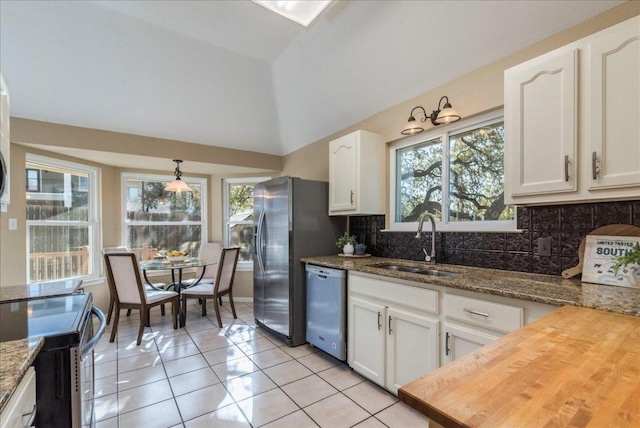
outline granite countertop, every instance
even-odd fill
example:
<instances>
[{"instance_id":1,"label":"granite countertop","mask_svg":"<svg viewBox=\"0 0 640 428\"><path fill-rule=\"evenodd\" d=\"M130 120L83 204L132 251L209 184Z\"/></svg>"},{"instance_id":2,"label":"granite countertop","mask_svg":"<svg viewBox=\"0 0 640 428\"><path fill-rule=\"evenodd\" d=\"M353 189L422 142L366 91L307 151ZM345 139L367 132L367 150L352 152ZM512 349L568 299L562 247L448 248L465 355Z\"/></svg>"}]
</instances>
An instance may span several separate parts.
<instances>
[{"instance_id":1,"label":"granite countertop","mask_svg":"<svg viewBox=\"0 0 640 428\"><path fill-rule=\"evenodd\" d=\"M35 283L24 285L5 286L0 288L0 302L10 302L31 299L35 299L74 294L80 287L83 280L73 279L58 281L43 283Z\"/></svg>"},{"instance_id":2,"label":"granite countertop","mask_svg":"<svg viewBox=\"0 0 640 428\"><path fill-rule=\"evenodd\" d=\"M558 306L572 305L597 309L627 315L640 316L640 289L584 283L574 279L567 279L557 276L534 274L442 264L431 265L422 262L374 257L362 258L354 257L324 256L302 258L301 261L316 265L384 276L416 282L472 291L482 293L531 301ZM375 266L382 264L393 264L454 272L459 274L452 276L430 276L407 272L387 270Z\"/></svg>"},{"instance_id":3,"label":"granite countertop","mask_svg":"<svg viewBox=\"0 0 640 428\"><path fill-rule=\"evenodd\" d=\"M34 337L27 339L23 339L5 342L0 342L0 413L4 408L25 374L27 370L33 363L44 342L43 337Z\"/></svg>"}]
</instances>

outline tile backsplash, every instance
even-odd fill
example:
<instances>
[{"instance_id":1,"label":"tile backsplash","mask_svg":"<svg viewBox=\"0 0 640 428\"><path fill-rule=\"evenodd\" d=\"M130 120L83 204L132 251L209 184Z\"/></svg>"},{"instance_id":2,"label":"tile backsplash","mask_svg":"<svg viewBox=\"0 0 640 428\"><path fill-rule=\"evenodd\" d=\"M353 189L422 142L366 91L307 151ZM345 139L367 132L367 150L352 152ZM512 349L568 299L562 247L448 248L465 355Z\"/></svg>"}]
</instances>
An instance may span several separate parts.
<instances>
[{"instance_id":1,"label":"tile backsplash","mask_svg":"<svg viewBox=\"0 0 640 428\"><path fill-rule=\"evenodd\" d=\"M468 233L458 232L436 233L436 252L438 262L442 263L555 275L559 275L565 269L578 265L578 248L583 237L595 228L610 224L630 224L640 227L640 200L629 201L517 208L517 227L523 231L519 233ZM367 252L375 256L416 260L424 260L422 248L431 249L431 232L423 233L420 239L415 239L415 232L380 232L385 226L385 215L350 217L350 232L367 245ZM537 240L541 237L551 237L551 256L538 256ZM430 230L427 223L425 230Z\"/></svg>"}]
</instances>

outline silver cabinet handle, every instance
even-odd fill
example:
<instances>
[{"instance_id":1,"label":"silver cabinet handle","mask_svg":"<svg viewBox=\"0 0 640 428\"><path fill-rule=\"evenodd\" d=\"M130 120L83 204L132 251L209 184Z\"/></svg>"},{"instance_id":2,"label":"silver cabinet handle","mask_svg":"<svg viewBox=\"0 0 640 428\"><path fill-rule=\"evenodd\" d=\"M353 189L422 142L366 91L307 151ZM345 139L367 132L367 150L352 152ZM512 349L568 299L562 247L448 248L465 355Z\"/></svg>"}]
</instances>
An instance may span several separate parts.
<instances>
[{"instance_id":1,"label":"silver cabinet handle","mask_svg":"<svg viewBox=\"0 0 640 428\"><path fill-rule=\"evenodd\" d=\"M23 426L26 428L31 427L35 421L37 409L37 404L34 404L32 411L30 414L28 413L22 415L23 418L27 416L28 415L30 415L29 419L25 425Z\"/></svg>"},{"instance_id":2,"label":"silver cabinet handle","mask_svg":"<svg viewBox=\"0 0 640 428\"><path fill-rule=\"evenodd\" d=\"M382 312L378 311L378 330L381 330L381 313Z\"/></svg>"},{"instance_id":3,"label":"silver cabinet handle","mask_svg":"<svg viewBox=\"0 0 640 428\"><path fill-rule=\"evenodd\" d=\"M392 318L389 314L388 320L389 330L388 328L389 335L391 335L392 329L391 324Z\"/></svg>"},{"instance_id":4,"label":"silver cabinet handle","mask_svg":"<svg viewBox=\"0 0 640 428\"><path fill-rule=\"evenodd\" d=\"M463 311L468 313L481 316L487 318L489 317L489 314L480 312L465 308L463 308Z\"/></svg>"},{"instance_id":5,"label":"silver cabinet handle","mask_svg":"<svg viewBox=\"0 0 640 428\"><path fill-rule=\"evenodd\" d=\"M592 154L592 179L595 180L597 179L598 169L597 162L598 164L597 157L597 152L594 151Z\"/></svg>"},{"instance_id":6,"label":"silver cabinet handle","mask_svg":"<svg viewBox=\"0 0 640 428\"><path fill-rule=\"evenodd\" d=\"M447 355L448 357L450 349L449 348L449 340L450 336L448 332L446 332L445 349L445 355Z\"/></svg>"},{"instance_id":7,"label":"silver cabinet handle","mask_svg":"<svg viewBox=\"0 0 640 428\"><path fill-rule=\"evenodd\" d=\"M568 182L569 180L569 156L567 155L565 155L564 163L565 181Z\"/></svg>"},{"instance_id":8,"label":"silver cabinet handle","mask_svg":"<svg viewBox=\"0 0 640 428\"><path fill-rule=\"evenodd\" d=\"M354 192L355 191L351 190L350 195L350 203L353 204L354 202Z\"/></svg>"}]
</instances>

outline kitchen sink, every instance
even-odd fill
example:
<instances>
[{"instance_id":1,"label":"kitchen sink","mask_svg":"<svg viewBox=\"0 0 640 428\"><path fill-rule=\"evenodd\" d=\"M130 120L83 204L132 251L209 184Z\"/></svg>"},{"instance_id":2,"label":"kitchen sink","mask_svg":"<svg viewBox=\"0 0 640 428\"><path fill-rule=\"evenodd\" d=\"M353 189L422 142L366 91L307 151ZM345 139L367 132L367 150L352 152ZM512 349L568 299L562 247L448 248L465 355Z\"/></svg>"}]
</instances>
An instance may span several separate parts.
<instances>
[{"instance_id":1,"label":"kitchen sink","mask_svg":"<svg viewBox=\"0 0 640 428\"><path fill-rule=\"evenodd\" d=\"M419 267L401 265L387 264L381 265L373 265L372 267L389 270L413 273L430 276L450 276L457 275L457 273L453 272L437 270L433 269L426 269Z\"/></svg>"}]
</instances>

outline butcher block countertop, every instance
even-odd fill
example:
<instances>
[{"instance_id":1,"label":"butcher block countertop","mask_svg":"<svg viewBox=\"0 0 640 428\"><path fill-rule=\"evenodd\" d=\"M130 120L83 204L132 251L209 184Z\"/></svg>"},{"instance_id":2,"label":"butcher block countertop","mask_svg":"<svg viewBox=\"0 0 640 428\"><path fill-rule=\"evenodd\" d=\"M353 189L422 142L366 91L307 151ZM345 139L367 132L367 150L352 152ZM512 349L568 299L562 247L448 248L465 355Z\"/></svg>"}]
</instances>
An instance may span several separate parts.
<instances>
[{"instance_id":1,"label":"butcher block countertop","mask_svg":"<svg viewBox=\"0 0 640 428\"><path fill-rule=\"evenodd\" d=\"M584 308L565 306L477 351L444 366L400 388L398 395L399 399L445 427L546 427L550 426L593 427L640 427L640 318Z\"/></svg>"},{"instance_id":2,"label":"butcher block countertop","mask_svg":"<svg viewBox=\"0 0 640 428\"><path fill-rule=\"evenodd\" d=\"M535 274L443 264L430 265L424 262L375 257L359 258L353 257L324 256L302 258L300 261L316 265L383 276L411 281L417 286L429 284L530 301L559 306L569 305L592 308L627 315L640 316L640 289L587 283L583 283L575 279L567 279L557 276ZM383 264L394 264L455 272L459 274L452 276L428 276L415 273L389 270L376 267Z\"/></svg>"}]
</instances>

